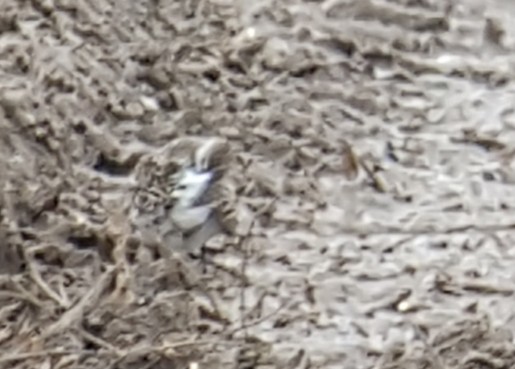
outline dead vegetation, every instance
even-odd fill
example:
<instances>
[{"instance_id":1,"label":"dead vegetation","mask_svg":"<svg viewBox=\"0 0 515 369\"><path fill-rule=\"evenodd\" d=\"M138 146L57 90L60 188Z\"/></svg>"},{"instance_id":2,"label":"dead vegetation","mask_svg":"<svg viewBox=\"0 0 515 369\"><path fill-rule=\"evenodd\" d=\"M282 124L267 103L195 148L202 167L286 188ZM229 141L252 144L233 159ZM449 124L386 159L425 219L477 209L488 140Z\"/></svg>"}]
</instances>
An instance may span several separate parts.
<instances>
[{"instance_id":1,"label":"dead vegetation","mask_svg":"<svg viewBox=\"0 0 515 369\"><path fill-rule=\"evenodd\" d=\"M425 0L291 1L230 2L220 1L84 1L5 1L0 4L0 218L0 367L11 368L375 368L511 368L514 364L512 299L513 295L513 164L512 52L514 35L505 16L515 11L503 2ZM222 182L210 196L218 219L195 234L179 238L159 223L177 170L201 137L219 137L223 143L213 156ZM199 247L212 231L224 233Z\"/></svg>"}]
</instances>

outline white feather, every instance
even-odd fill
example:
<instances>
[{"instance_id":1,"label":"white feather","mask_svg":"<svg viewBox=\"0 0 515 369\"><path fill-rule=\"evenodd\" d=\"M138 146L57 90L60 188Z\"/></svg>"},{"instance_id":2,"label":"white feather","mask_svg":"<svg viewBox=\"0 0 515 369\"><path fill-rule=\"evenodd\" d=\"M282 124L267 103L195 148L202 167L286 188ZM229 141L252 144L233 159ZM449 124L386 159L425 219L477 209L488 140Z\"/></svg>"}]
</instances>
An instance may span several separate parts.
<instances>
[{"instance_id":1,"label":"white feather","mask_svg":"<svg viewBox=\"0 0 515 369\"><path fill-rule=\"evenodd\" d=\"M208 170L208 162L213 150L220 141L217 137L208 140L195 151L193 159L194 166L184 169L180 174L176 185L170 196L175 200L175 204L172 210L172 219L182 230L188 230L199 226L206 222L212 212L212 208L209 204L201 205L197 204L198 200L205 194L211 184L214 173Z\"/></svg>"},{"instance_id":2,"label":"white feather","mask_svg":"<svg viewBox=\"0 0 515 369\"><path fill-rule=\"evenodd\" d=\"M175 206L182 208L187 208L193 206L196 201L203 195L208 188L213 175L211 172L198 172L193 169L189 168L184 171L175 188L171 193L171 197L177 201Z\"/></svg>"},{"instance_id":3,"label":"white feather","mask_svg":"<svg viewBox=\"0 0 515 369\"><path fill-rule=\"evenodd\" d=\"M177 226L182 230L187 231L200 226L205 223L211 214L212 210L210 206L206 205L202 206L186 208L179 208L175 207L172 209L171 216L173 222Z\"/></svg>"}]
</instances>

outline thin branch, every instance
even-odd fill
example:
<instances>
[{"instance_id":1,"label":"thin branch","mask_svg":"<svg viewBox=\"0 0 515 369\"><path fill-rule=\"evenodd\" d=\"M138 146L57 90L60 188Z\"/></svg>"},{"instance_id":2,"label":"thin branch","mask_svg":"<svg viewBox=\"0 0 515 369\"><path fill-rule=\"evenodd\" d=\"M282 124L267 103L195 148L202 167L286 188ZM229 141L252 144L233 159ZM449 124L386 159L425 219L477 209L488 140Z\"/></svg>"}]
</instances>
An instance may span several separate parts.
<instances>
[{"instance_id":1,"label":"thin branch","mask_svg":"<svg viewBox=\"0 0 515 369\"><path fill-rule=\"evenodd\" d=\"M447 368L441 358L436 352L434 348L429 344L428 339L428 338L420 328L417 324L410 322L416 333L419 336L423 343L436 369L447 369Z\"/></svg>"},{"instance_id":2,"label":"thin branch","mask_svg":"<svg viewBox=\"0 0 515 369\"><path fill-rule=\"evenodd\" d=\"M63 314L60 319L47 328L42 336L47 337L56 334L64 329L77 322L81 321L84 314L88 307L95 305L98 301L105 288L111 280L112 275L115 269L114 267L109 267L98 280L96 284L90 288L90 289L77 304Z\"/></svg>"},{"instance_id":3,"label":"thin branch","mask_svg":"<svg viewBox=\"0 0 515 369\"><path fill-rule=\"evenodd\" d=\"M15 354L7 355L0 357L0 364L10 363L16 361L26 360L44 357L53 356L79 355L99 355L99 351L87 350L43 350L45 351L23 353L19 353Z\"/></svg>"},{"instance_id":4,"label":"thin branch","mask_svg":"<svg viewBox=\"0 0 515 369\"><path fill-rule=\"evenodd\" d=\"M8 291L0 291L0 298L11 298L28 302L35 306L36 307L40 308L44 308L44 304L33 296L27 292L28 293L25 293L26 291L20 293Z\"/></svg>"},{"instance_id":5,"label":"thin branch","mask_svg":"<svg viewBox=\"0 0 515 369\"><path fill-rule=\"evenodd\" d=\"M276 315L287 306L287 303L282 303L280 306L270 313L265 315L260 318L255 320L248 323L243 326L237 327L227 333L230 335L232 335L237 332L253 326L255 326L271 318Z\"/></svg>"},{"instance_id":6,"label":"thin branch","mask_svg":"<svg viewBox=\"0 0 515 369\"><path fill-rule=\"evenodd\" d=\"M77 332L86 340L96 345L96 346L104 348L105 350L113 353L117 356L123 355L123 351L120 349L112 345L106 341L94 335L82 328L78 329L77 328Z\"/></svg>"},{"instance_id":7,"label":"thin branch","mask_svg":"<svg viewBox=\"0 0 515 369\"><path fill-rule=\"evenodd\" d=\"M248 283L245 278L241 278L240 300L240 304L239 308L240 316L240 330L244 330L244 334L246 337L246 323L245 325L246 317L245 310L246 302L246 298L245 291ZM240 272L242 276L246 276L246 272L248 261L248 243L246 237L244 240L241 236L238 243L239 243L243 249L242 252L243 252L242 259L241 270ZM252 230L253 223L250 228Z\"/></svg>"},{"instance_id":8,"label":"thin branch","mask_svg":"<svg viewBox=\"0 0 515 369\"><path fill-rule=\"evenodd\" d=\"M364 224L360 226L358 225L350 227L342 227L341 231L347 234L364 235L415 235L439 235L469 232L486 233L509 231L515 230L515 223L508 223L506 224L488 224L484 225L472 224L467 224L454 226L450 226L445 228L433 229L429 227L412 228L404 229L398 227L379 225L381 224L368 225Z\"/></svg>"},{"instance_id":9,"label":"thin branch","mask_svg":"<svg viewBox=\"0 0 515 369\"><path fill-rule=\"evenodd\" d=\"M170 352L183 347L192 346L196 346L214 344L219 344L223 343L218 340L194 341L196 340L186 340L179 342L157 346L146 346L138 348L133 347L132 349L128 350L111 363L110 368L115 368L121 362L130 355L130 356L134 357L138 357L145 356L152 353L156 353L165 356L169 356L173 354Z\"/></svg>"},{"instance_id":10,"label":"thin branch","mask_svg":"<svg viewBox=\"0 0 515 369\"><path fill-rule=\"evenodd\" d=\"M246 328L249 326L245 323L246 321L246 316L245 312L246 300L245 291L247 286L249 282L246 276L246 272L250 255L249 244L249 239L256 223L257 218L263 214L270 209L272 205L276 203L277 199L278 198L274 198L258 210L254 215L251 223L245 235L238 238L238 246L242 249L243 255L240 273L241 275L240 305L239 307L240 315L240 328L237 330L243 330L246 337Z\"/></svg>"},{"instance_id":11,"label":"thin branch","mask_svg":"<svg viewBox=\"0 0 515 369\"><path fill-rule=\"evenodd\" d=\"M29 274L33 280L49 298L53 300L60 306L64 308L68 308L69 306L56 292L52 290L50 286L44 281L36 266L36 262L32 255L27 255L27 263L29 267Z\"/></svg>"}]
</instances>

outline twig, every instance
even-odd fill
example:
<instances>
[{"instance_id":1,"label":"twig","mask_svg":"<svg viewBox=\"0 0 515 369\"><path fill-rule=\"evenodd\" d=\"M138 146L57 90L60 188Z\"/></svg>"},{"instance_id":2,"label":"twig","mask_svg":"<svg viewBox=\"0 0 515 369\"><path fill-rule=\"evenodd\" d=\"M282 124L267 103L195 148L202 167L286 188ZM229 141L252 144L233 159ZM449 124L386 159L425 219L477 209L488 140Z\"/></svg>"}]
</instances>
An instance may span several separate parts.
<instances>
[{"instance_id":1,"label":"twig","mask_svg":"<svg viewBox=\"0 0 515 369\"><path fill-rule=\"evenodd\" d=\"M246 327L245 323L246 317L245 313L246 299L245 290L248 283L245 278L241 278L240 301L240 305L239 309L240 313L240 329L244 331L244 335L246 336ZM248 261L248 248L247 250L248 243L240 236L239 243L243 249L243 255L241 267L241 272L240 272L243 277L246 276L246 272ZM251 230L253 225L254 219L250 228Z\"/></svg>"},{"instance_id":2,"label":"twig","mask_svg":"<svg viewBox=\"0 0 515 369\"><path fill-rule=\"evenodd\" d=\"M44 308L44 304L33 296L28 293L25 293L26 291L19 293L8 291L0 291L0 298L11 298L26 301L39 308Z\"/></svg>"},{"instance_id":3,"label":"twig","mask_svg":"<svg viewBox=\"0 0 515 369\"><path fill-rule=\"evenodd\" d=\"M139 353L145 354L152 353L160 353L162 354L168 351L178 349L183 347L192 346L196 346L214 344L220 344L221 342L217 340L206 340L202 341L196 340L186 340L168 344L157 346L153 346L143 347L139 349L130 350L130 354Z\"/></svg>"},{"instance_id":4,"label":"twig","mask_svg":"<svg viewBox=\"0 0 515 369\"><path fill-rule=\"evenodd\" d=\"M209 261L214 267L215 268L221 271L226 273L232 277L238 279L244 283L248 283L248 278L245 277L247 276L243 276L239 273L241 273L241 268L239 269L236 267L233 268L222 263L217 262L216 260Z\"/></svg>"},{"instance_id":5,"label":"twig","mask_svg":"<svg viewBox=\"0 0 515 369\"><path fill-rule=\"evenodd\" d=\"M201 279L195 271L191 268L181 258L173 256L173 259L178 262L181 266L183 268L187 271L186 278L188 278L187 282L198 287L205 296L209 301L216 315L220 320L225 321L229 321L222 312L220 305L215 297L205 286L201 281ZM193 281L190 279L194 279Z\"/></svg>"},{"instance_id":6,"label":"twig","mask_svg":"<svg viewBox=\"0 0 515 369\"><path fill-rule=\"evenodd\" d=\"M10 281L13 285L15 289L19 292L19 296L18 298L25 300L31 303L39 308L44 309L45 307L44 302L39 299L30 292L24 288L22 284L17 280L10 278ZM12 293L10 292L4 291L3 293ZM18 295L15 291L14 294Z\"/></svg>"},{"instance_id":7,"label":"twig","mask_svg":"<svg viewBox=\"0 0 515 369\"><path fill-rule=\"evenodd\" d=\"M383 180L377 175L376 174L372 168L370 168L368 164L362 159L358 159L359 162L363 168L368 177L371 181L373 183L373 187L380 193L384 193L388 192L387 187Z\"/></svg>"},{"instance_id":8,"label":"twig","mask_svg":"<svg viewBox=\"0 0 515 369\"><path fill-rule=\"evenodd\" d=\"M150 359L148 363L142 367L140 368L143 369L147 369L154 368L156 365L161 359L160 357L156 357L152 359Z\"/></svg>"},{"instance_id":9,"label":"twig","mask_svg":"<svg viewBox=\"0 0 515 369\"><path fill-rule=\"evenodd\" d=\"M25 252L25 258L29 267L29 273L34 282L38 285L47 296L53 300L62 307L67 309L69 306L56 292L52 290L48 284L43 280L39 272L36 267L36 261L33 256L30 252Z\"/></svg>"},{"instance_id":10,"label":"twig","mask_svg":"<svg viewBox=\"0 0 515 369\"><path fill-rule=\"evenodd\" d=\"M100 297L103 291L110 281L115 268L110 266L98 280L96 284L87 292L77 304L63 314L60 319L45 330L43 337L48 337L57 333L68 327L74 323L81 321L85 312L88 307L96 304Z\"/></svg>"},{"instance_id":11,"label":"twig","mask_svg":"<svg viewBox=\"0 0 515 369\"><path fill-rule=\"evenodd\" d=\"M506 224L490 224L485 225L471 224L467 224L454 226L450 226L446 228L436 229L432 229L429 227L425 227L406 229L390 226L386 226L378 224L373 226L364 224L361 228L359 225L350 227L342 227L341 231L347 234L366 235L411 235L415 236L420 235L439 235L469 232L488 233L506 231L515 230L515 223L510 223Z\"/></svg>"},{"instance_id":12,"label":"twig","mask_svg":"<svg viewBox=\"0 0 515 369\"><path fill-rule=\"evenodd\" d=\"M60 319L50 325L37 339L42 341L49 337L57 334L75 324L82 321L82 317L88 307L96 304L101 295L101 294L105 287L109 282L114 269L114 267L109 267L99 279L97 283L86 293L78 303L63 314ZM18 360L18 356L22 359L27 358L31 358L29 353L15 353L8 357L8 361ZM42 351L43 354L47 352L51 355L66 355L62 353L64 351ZM28 341L18 347L20 351L27 347L32 341ZM34 356L38 357L42 354ZM2 361L0 357L0 364Z\"/></svg>"},{"instance_id":13,"label":"twig","mask_svg":"<svg viewBox=\"0 0 515 369\"><path fill-rule=\"evenodd\" d=\"M112 345L106 341L98 337L97 337L84 329L80 328L81 329L77 329L77 332L86 340L98 346L103 348L108 351L114 353L117 357L123 355L123 351Z\"/></svg>"},{"instance_id":14,"label":"twig","mask_svg":"<svg viewBox=\"0 0 515 369\"><path fill-rule=\"evenodd\" d=\"M136 357L145 356L151 353L157 353L161 355L170 355L170 351L184 347L197 345L220 344L221 342L217 340L203 341L188 340L174 343L157 346L148 346L137 348L133 348L128 350L119 357L113 362L111 363L110 368L118 367L118 364L130 355Z\"/></svg>"},{"instance_id":15,"label":"twig","mask_svg":"<svg viewBox=\"0 0 515 369\"><path fill-rule=\"evenodd\" d=\"M260 316L261 315L263 302L266 297L270 295L269 291L263 291L256 300L256 301L253 307L250 307L246 313L246 317L250 319L253 315L254 314L259 311Z\"/></svg>"},{"instance_id":16,"label":"twig","mask_svg":"<svg viewBox=\"0 0 515 369\"><path fill-rule=\"evenodd\" d=\"M69 307L71 304L70 299L68 294L64 285L64 282L62 276L61 274L58 283L59 294L66 303Z\"/></svg>"},{"instance_id":17,"label":"twig","mask_svg":"<svg viewBox=\"0 0 515 369\"><path fill-rule=\"evenodd\" d=\"M0 357L0 364L10 363L10 362L37 358L51 356L79 355L98 355L99 353L98 351L88 350L47 350L43 351L26 353L19 353L15 354L7 355Z\"/></svg>"},{"instance_id":18,"label":"twig","mask_svg":"<svg viewBox=\"0 0 515 369\"><path fill-rule=\"evenodd\" d=\"M419 336L423 343L428 353L431 358L436 369L447 369L447 368L441 359L437 354L434 349L429 343L427 337L417 324L410 322L410 323L413 327L417 335Z\"/></svg>"},{"instance_id":19,"label":"twig","mask_svg":"<svg viewBox=\"0 0 515 369\"><path fill-rule=\"evenodd\" d=\"M130 288L131 274L131 270L128 262L126 256L128 234L130 233L130 227L126 212L121 204L117 204L118 206L115 210L111 212L107 222L106 233L113 240L115 244L111 254L112 257L116 266L115 287L110 297L112 301L119 302L122 300L127 303L133 301L134 297Z\"/></svg>"},{"instance_id":20,"label":"twig","mask_svg":"<svg viewBox=\"0 0 515 369\"><path fill-rule=\"evenodd\" d=\"M270 313L265 315L260 318L248 323L243 326L237 327L227 333L230 335L234 335L233 334L239 331L250 327L255 326L269 319L280 312L283 309L287 306L287 303L283 303L276 309Z\"/></svg>"},{"instance_id":21,"label":"twig","mask_svg":"<svg viewBox=\"0 0 515 369\"><path fill-rule=\"evenodd\" d=\"M241 275L240 305L239 309L240 313L240 330L244 330L244 334L246 337L246 329L247 325L245 324L246 318L245 309L246 301L245 290L248 284L248 281L246 277L246 271L250 254L249 249L249 239L256 223L256 219L264 213L269 210L272 205L277 201L277 198L273 198L268 204L266 204L254 214L254 217L246 233L243 237L239 237L238 241L238 245L243 249L243 256L240 273Z\"/></svg>"}]
</instances>

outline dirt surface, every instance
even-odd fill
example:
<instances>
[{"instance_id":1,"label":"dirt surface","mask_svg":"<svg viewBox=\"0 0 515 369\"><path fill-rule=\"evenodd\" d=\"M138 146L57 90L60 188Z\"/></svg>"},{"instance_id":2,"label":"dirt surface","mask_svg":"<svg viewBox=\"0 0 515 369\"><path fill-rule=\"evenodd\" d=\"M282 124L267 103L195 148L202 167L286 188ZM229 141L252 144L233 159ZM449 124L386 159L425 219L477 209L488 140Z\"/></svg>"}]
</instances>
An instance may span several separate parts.
<instances>
[{"instance_id":1,"label":"dirt surface","mask_svg":"<svg viewBox=\"0 0 515 369\"><path fill-rule=\"evenodd\" d=\"M0 159L2 247L0 251L0 368L432 368L515 368L513 295L514 289L515 170L513 166L515 123L514 96L515 7L511 1L401 0L252 1L68 0L0 1ZM201 258L178 250L157 223L162 197L150 194L170 191L168 180L199 138L215 136L228 140L231 154L222 182L216 214L225 233L207 241Z\"/></svg>"}]
</instances>

